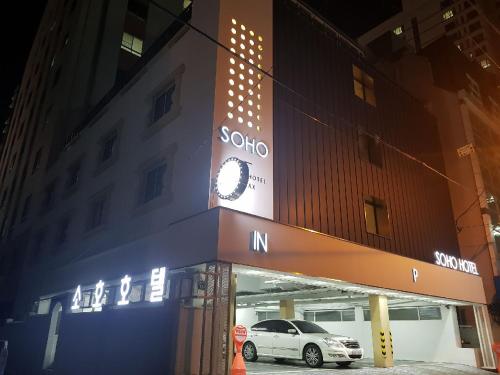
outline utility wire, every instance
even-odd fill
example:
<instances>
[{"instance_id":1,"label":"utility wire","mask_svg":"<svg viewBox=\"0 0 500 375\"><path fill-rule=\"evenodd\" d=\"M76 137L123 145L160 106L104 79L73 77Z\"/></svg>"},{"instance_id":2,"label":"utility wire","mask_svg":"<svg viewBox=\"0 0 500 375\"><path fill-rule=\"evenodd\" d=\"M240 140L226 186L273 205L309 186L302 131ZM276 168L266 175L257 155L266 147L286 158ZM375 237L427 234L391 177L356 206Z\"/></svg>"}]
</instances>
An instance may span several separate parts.
<instances>
[{"instance_id":1,"label":"utility wire","mask_svg":"<svg viewBox=\"0 0 500 375\"><path fill-rule=\"evenodd\" d=\"M274 75L252 63L238 54L234 52L228 47L189 22L184 20L162 5L153 0L153 4L167 13L172 17L204 37L227 52L235 58L251 66L280 86L294 94L321 110L338 119L347 125L370 137L390 149L402 155L406 158L437 174L448 181L466 190L475 191L475 189L464 185L421 160L410 154L402 150L398 147L387 142L377 135L368 132L364 129L350 122L320 105L279 80ZM331 127L331 125L320 120L318 118L298 109L295 109L321 125Z\"/></svg>"},{"instance_id":2,"label":"utility wire","mask_svg":"<svg viewBox=\"0 0 500 375\"><path fill-rule=\"evenodd\" d=\"M478 251L473 255L470 258L471 261L473 261L486 250L490 249L489 248L489 244L488 243L484 243L486 244L483 244L478 247Z\"/></svg>"},{"instance_id":3,"label":"utility wire","mask_svg":"<svg viewBox=\"0 0 500 375\"><path fill-rule=\"evenodd\" d=\"M460 183L415 157L401 150L397 147L384 141L378 136L370 133L360 127L355 125L323 108L316 103L280 81L271 74L272 67L267 71L262 69L233 52L228 47L190 23L184 20L168 9L154 1L150 2L167 13L175 19L192 29L213 43L222 48L234 57L251 66L284 88L307 101L326 112L331 116L339 119L351 127L383 144L387 147L399 153L405 157L421 165L449 181L461 187L466 190L475 190ZM318 124L332 129L332 125L327 123L287 102L282 101L291 107L296 111L309 118ZM75 256L71 261L77 261L89 252L85 251ZM208 143L206 138L198 147L196 151ZM225 117L221 122L222 125L228 118L226 113ZM261 77L254 86L255 87L258 83L262 81L264 77ZM346 131L346 128L336 128ZM240 103L243 103L248 94ZM481 192L476 199L480 198ZM462 216L460 215L457 220Z\"/></svg>"},{"instance_id":4,"label":"utility wire","mask_svg":"<svg viewBox=\"0 0 500 375\"><path fill-rule=\"evenodd\" d=\"M485 187L483 187L481 191L464 211L460 214L459 214L455 220L455 226L457 230L458 233L460 233L463 228L459 226L458 222L468 211L474 207L476 203L480 200L482 196L485 192Z\"/></svg>"}]
</instances>

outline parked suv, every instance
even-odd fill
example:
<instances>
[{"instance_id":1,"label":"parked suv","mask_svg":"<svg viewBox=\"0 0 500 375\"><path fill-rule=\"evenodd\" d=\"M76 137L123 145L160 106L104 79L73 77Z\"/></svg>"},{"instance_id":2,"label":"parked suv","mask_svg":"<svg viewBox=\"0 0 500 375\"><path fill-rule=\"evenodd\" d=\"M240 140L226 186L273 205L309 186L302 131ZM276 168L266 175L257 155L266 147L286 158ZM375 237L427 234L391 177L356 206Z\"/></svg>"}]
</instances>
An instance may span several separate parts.
<instances>
[{"instance_id":1,"label":"parked suv","mask_svg":"<svg viewBox=\"0 0 500 375\"><path fill-rule=\"evenodd\" d=\"M257 360L258 356L273 357L278 361L286 359L295 359L304 360L309 367L321 367L324 362L335 362L340 366L349 366L353 361L363 358L363 350L360 346L358 341L349 337L331 334L316 324L301 320L264 320L252 326L242 351L244 359L252 362Z\"/></svg>"}]
</instances>

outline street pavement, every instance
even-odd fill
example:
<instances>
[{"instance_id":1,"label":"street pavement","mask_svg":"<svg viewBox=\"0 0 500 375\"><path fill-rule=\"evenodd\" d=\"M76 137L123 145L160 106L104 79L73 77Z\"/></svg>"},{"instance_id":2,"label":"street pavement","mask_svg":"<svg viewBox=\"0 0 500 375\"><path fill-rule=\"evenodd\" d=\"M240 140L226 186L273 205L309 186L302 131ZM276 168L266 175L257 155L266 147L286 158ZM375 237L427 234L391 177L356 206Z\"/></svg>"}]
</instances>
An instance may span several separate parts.
<instances>
[{"instance_id":1,"label":"street pavement","mask_svg":"<svg viewBox=\"0 0 500 375\"><path fill-rule=\"evenodd\" d=\"M342 368L333 363L329 363L318 369L312 369L308 367L301 361L287 361L282 364L278 364L271 359L260 359L256 362L252 363L246 363L248 375L255 374L277 375L286 374L329 375L327 374L338 375L342 374L349 375L490 375L493 373L487 371L463 365L440 363L412 362L406 361L396 362L395 367L386 369L374 368L373 363L369 360L358 361L347 368Z\"/></svg>"}]
</instances>

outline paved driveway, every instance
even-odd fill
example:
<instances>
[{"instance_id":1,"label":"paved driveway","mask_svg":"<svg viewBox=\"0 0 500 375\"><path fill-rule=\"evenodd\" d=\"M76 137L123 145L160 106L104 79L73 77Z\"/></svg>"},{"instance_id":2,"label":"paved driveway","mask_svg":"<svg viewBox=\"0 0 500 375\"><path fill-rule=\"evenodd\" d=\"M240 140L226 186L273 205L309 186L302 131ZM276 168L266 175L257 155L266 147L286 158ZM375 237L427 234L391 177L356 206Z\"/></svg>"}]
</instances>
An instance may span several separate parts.
<instances>
[{"instance_id":1,"label":"paved driveway","mask_svg":"<svg viewBox=\"0 0 500 375\"><path fill-rule=\"evenodd\" d=\"M475 368L462 365L436 363L414 362L406 362L408 361L397 362L395 367L388 369L373 368L373 363L369 360L364 360L357 362L346 368L341 368L334 364L325 364L321 369L311 369L303 363L299 361L287 361L282 364L275 363L274 360L260 359L256 362L252 363L246 363L248 375L255 374L280 375L284 374L331 375L436 375L491 375L492 373Z\"/></svg>"}]
</instances>

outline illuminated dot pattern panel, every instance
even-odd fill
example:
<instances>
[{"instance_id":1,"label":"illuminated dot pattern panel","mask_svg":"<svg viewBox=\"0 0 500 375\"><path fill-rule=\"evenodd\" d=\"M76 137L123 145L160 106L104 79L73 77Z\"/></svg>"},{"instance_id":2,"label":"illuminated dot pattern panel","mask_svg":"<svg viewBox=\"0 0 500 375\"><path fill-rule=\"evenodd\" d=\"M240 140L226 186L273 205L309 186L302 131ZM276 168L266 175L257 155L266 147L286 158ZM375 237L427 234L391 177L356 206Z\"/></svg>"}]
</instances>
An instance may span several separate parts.
<instances>
[{"instance_id":1,"label":"illuminated dot pattern panel","mask_svg":"<svg viewBox=\"0 0 500 375\"><path fill-rule=\"evenodd\" d=\"M249 64L254 64L262 70L263 52L263 38L245 25L238 23L237 19L232 19L230 27L230 50L250 63L247 63L233 56L229 57L228 83L227 98L227 118L235 121L240 125L255 129L259 132L262 128L261 117L262 106L261 101L261 87L262 73Z\"/></svg>"}]
</instances>

